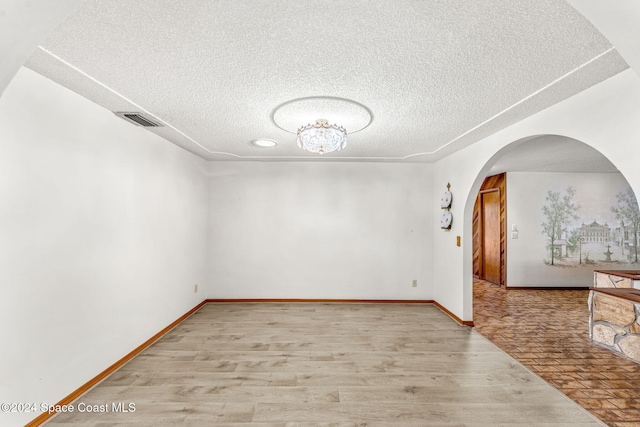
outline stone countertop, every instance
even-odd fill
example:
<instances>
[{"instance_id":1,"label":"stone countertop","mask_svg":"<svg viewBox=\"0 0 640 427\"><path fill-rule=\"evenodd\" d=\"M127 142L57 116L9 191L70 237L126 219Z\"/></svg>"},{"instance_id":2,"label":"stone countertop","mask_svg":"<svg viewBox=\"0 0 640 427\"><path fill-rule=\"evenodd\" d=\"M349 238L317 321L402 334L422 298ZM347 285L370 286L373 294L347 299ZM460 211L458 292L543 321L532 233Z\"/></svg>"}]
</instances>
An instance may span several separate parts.
<instances>
[{"instance_id":1,"label":"stone countertop","mask_svg":"<svg viewBox=\"0 0 640 427\"><path fill-rule=\"evenodd\" d=\"M590 290L618 297L632 301L640 303L640 289L628 288L590 288Z\"/></svg>"},{"instance_id":2,"label":"stone countertop","mask_svg":"<svg viewBox=\"0 0 640 427\"><path fill-rule=\"evenodd\" d=\"M594 270L594 272L599 273L627 278L634 280L640 280L640 270Z\"/></svg>"}]
</instances>

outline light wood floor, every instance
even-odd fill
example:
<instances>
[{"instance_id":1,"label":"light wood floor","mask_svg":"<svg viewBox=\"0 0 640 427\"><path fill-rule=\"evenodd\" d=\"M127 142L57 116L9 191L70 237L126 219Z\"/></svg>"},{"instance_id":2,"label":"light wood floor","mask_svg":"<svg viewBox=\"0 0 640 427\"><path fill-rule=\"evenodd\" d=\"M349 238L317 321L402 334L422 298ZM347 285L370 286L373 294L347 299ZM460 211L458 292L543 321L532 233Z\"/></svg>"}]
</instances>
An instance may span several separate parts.
<instances>
[{"instance_id":1,"label":"light wood floor","mask_svg":"<svg viewBox=\"0 0 640 427\"><path fill-rule=\"evenodd\" d=\"M583 409L540 379L472 329L460 326L432 305L271 303L251 304L208 304L73 404L135 403L135 413L86 413L58 414L46 426L69 425L95 426L176 424L200 426L209 425L302 426L321 425L354 426L595 426L603 425Z\"/></svg>"}]
</instances>

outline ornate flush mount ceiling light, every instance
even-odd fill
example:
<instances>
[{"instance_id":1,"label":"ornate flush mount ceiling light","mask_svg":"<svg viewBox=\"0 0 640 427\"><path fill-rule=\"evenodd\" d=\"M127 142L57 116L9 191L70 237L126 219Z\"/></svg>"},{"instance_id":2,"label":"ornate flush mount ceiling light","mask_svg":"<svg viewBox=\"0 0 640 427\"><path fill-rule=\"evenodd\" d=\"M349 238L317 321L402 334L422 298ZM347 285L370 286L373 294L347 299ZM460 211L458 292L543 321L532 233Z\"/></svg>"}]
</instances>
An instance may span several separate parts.
<instances>
[{"instance_id":1,"label":"ornate flush mount ceiling light","mask_svg":"<svg viewBox=\"0 0 640 427\"><path fill-rule=\"evenodd\" d=\"M343 127L336 124L330 124L326 119L319 119L313 124L308 124L299 128L297 134L297 143L299 147L314 153L322 154L344 149L347 142L347 135L346 131Z\"/></svg>"},{"instance_id":2,"label":"ornate flush mount ceiling light","mask_svg":"<svg viewBox=\"0 0 640 427\"><path fill-rule=\"evenodd\" d=\"M297 135L298 146L310 152L321 154L342 150L346 147L347 139L347 129L351 135L367 127L372 122L372 115L368 108L358 103L347 99L331 97L308 97L285 102L276 108L272 114L272 121L281 129Z\"/></svg>"}]
</instances>

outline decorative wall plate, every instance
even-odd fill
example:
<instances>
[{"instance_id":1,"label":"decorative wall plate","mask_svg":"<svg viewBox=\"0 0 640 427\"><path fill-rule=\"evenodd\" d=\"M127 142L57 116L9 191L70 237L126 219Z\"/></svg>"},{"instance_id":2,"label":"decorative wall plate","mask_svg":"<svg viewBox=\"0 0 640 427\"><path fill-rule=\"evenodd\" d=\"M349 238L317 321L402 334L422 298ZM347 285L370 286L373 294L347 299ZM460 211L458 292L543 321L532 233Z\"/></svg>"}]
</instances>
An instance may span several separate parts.
<instances>
[{"instance_id":1,"label":"decorative wall plate","mask_svg":"<svg viewBox=\"0 0 640 427\"><path fill-rule=\"evenodd\" d=\"M441 222L441 228L444 229L449 229L451 228L452 220L452 213L448 210L444 211L441 217L440 224Z\"/></svg>"},{"instance_id":2,"label":"decorative wall plate","mask_svg":"<svg viewBox=\"0 0 640 427\"><path fill-rule=\"evenodd\" d=\"M452 199L452 194L449 190L445 191L442 197L441 198L441 208L443 209L447 209L451 207Z\"/></svg>"}]
</instances>

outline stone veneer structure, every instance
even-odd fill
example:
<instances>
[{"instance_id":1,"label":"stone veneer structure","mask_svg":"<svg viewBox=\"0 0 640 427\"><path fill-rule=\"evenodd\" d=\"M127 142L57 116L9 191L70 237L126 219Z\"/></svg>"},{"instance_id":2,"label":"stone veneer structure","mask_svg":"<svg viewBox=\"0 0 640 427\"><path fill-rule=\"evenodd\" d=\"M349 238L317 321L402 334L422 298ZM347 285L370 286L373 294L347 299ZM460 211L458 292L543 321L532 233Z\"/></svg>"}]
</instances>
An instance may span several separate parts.
<instances>
[{"instance_id":1,"label":"stone veneer structure","mask_svg":"<svg viewBox=\"0 0 640 427\"><path fill-rule=\"evenodd\" d=\"M588 302L590 315L589 321L590 337L593 342L614 352L622 355L640 364L640 290L631 288L595 288L590 291Z\"/></svg>"},{"instance_id":2,"label":"stone veneer structure","mask_svg":"<svg viewBox=\"0 0 640 427\"><path fill-rule=\"evenodd\" d=\"M640 288L640 270L594 270L594 288Z\"/></svg>"}]
</instances>

